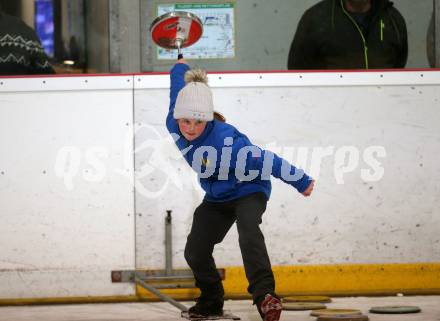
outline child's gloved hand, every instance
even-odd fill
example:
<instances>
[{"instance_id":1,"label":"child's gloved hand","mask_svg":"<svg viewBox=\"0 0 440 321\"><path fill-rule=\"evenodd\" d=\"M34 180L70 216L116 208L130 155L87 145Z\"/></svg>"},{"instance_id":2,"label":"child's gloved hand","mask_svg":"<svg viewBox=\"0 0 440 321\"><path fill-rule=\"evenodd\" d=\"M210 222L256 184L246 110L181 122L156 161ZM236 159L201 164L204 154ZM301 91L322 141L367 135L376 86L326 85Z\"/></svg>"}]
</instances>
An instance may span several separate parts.
<instances>
[{"instance_id":1,"label":"child's gloved hand","mask_svg":"<svg viewBox=\"0 0 440 321\"><path fill-rule=\"evenodd\" d=\"M315 181L313 180L309 185L307 189L303 192L302 193L303 196L308 197L311 195L313 190Z\"/></svg>"}]
</instances>

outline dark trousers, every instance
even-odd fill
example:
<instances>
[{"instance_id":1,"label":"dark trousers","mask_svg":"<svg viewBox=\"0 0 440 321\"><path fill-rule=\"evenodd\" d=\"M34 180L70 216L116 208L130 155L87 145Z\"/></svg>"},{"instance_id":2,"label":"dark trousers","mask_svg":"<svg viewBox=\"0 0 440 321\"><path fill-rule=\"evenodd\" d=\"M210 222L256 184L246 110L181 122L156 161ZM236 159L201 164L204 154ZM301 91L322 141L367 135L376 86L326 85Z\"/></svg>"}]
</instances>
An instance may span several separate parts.
<instances>
[{"instance_id":1,"label":"dark trousers","mask_svg":"<svg viewBox=\"0 0 440 321\"><path fill-rule=\"evenodd\" d=\"M239 238L239 244L244 264L245 272L249 283L248 292L252 294L255 303L268 293L274 294L275 282L263 235L259 227L262 222L262 216L266 208L267 199L264 193L255 193L233 201L218 203L203 201L195 211L191 231L188 237L185 249L185 259L195 275L196 286L200 288L202 298L210 299L223 297L224 292L220 277L217 271L214 259L212 255L214 246L222 241L234 222L236 222Z\"/></svg>"}]
</instances>

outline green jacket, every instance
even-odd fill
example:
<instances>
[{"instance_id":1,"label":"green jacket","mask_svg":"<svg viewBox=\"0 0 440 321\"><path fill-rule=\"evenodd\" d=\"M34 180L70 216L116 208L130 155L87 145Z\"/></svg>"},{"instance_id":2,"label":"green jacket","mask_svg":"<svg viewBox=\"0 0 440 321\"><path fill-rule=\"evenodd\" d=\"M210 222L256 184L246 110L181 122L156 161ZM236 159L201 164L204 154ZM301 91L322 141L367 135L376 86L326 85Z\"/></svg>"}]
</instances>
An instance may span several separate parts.
<instances>
[{"instance_id":1,"label":"green jacket","mask_svg":"<svg viewBox=\"0 0 440 321\"><path fill-rule=\"evenodd\" d=\"M297 30L290 49L288 61L288 69L357 69L402 68L406 65L408 53L407 32L405 20L389 0L372 0L371 19L368 29L363 31L351 14L347 12L343 5L343 0L323 0L307 10L303 15L298 25Z\"/></svg>"}]
</instances>

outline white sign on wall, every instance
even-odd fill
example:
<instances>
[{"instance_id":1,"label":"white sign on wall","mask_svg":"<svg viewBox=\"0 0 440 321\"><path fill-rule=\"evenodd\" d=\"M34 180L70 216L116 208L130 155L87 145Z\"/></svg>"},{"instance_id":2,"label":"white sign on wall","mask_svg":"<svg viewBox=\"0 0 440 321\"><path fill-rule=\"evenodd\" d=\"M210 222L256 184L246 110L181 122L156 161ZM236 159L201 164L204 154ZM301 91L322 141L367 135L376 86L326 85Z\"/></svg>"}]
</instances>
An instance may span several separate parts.
<instances>
[{"instance_id":1,"label":"white sign on wall","mask_svg":"<svg viewBox=\"0 0 440 321\"><path fill-rule=\"evenodd\" d=\"M222 58L232 58L235 56L234 23L234 5L231 3L217 4L186 4L158 5L158 15L162 15L169 12L178 11L184 11L192 13L199 17L202 22L204 30L202 37L198 42L190 47L183 49L182 52L185 58L201 59ZM162 60L167 59L176 59L177 54L176 50L169 50L158 47L158 59Z\"/></svg>"}]
</instances>

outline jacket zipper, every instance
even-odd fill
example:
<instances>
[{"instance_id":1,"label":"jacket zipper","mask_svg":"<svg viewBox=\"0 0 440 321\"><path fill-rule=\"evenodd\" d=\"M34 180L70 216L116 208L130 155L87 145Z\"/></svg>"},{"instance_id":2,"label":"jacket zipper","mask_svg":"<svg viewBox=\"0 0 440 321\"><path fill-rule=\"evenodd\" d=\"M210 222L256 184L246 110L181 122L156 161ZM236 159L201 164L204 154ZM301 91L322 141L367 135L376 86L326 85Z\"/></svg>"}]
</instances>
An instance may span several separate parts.
<instances>
[{"instance_id":1,"label":"jacket zipper","mask_svg":"<svg viewBox=\"0 0 440 321\"><path fill-rule=\"evenodd\" d=\"M343 0L340 0L342 9L344 13L350 20L355 26L359 33L361 37L363 44L364 51L365 69L369 69L368 52L368 47L367 47L365 38L361 30L358 25L355 21L345 9L343 2Z\"/></svg>"},{"instance_id":2,"label":"jacket zipper","mask_svg":"<svg viewBox=\"0 0 440 321\"><path fill-rule=\"evenodd\" d=\"M382 19L380 21L380 38L383 43L384 36L383 38L384 34L385 25Z\"/></svg>"}]
</instances>

